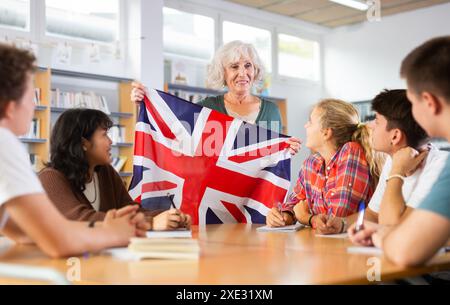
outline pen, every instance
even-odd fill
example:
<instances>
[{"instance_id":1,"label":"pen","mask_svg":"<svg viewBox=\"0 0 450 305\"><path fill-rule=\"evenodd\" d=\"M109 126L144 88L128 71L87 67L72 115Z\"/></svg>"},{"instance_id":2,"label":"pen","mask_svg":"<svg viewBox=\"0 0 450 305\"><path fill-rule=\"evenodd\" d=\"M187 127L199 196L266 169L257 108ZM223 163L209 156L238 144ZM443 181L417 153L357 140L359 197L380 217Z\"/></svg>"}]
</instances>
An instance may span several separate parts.
<instances>
[{"instance_id":1,"label":"pen","mask_svg":"<svg viewBox=\"0 0 450 305\"><path fill-rule=\"evenodd\" d=\"M172 195L169 193L167 193L167 197L170 199L171 205L175 210L176 208L176 207L173 200L174 195Z\"/></svg>"},{"instance_id":2,"label":"pen","mask_svg":"<svg viewBox=\"0 0 450 305\"><path fill-rule=\"evenodd\" d=\"M358 212L358 216L356 224L355 231L357 232L363 229L364 216L365 212L365 206L364 201L362 201L359 203Z\"/></svg>"}]
</instances>

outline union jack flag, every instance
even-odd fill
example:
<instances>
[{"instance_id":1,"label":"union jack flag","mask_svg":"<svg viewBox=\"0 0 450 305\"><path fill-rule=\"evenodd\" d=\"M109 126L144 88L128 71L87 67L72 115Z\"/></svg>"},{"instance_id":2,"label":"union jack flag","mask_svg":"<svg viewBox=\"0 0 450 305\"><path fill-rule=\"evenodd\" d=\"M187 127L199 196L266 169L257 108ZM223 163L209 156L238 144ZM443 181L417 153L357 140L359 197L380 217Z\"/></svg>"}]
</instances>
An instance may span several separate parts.
<instances>
[{"instance_id":1,"label":"union jack flag","mask_svg":"<svg viewBox=\"0 0 450 305\"><path fill-rule=\"evenodd\" d=\"M139 111L139 115L135 133L134 164L133 177L129 191L132 198L146 209L169 209L171 203L167 194L171 194L176 207L185 213L191 215L193 224L233 223L265 223L265 217L274 204L284 201L290 184L290 154L287 149L286 136L186 101L161 91L151 89Z\"/></svg>"}]
</instances>

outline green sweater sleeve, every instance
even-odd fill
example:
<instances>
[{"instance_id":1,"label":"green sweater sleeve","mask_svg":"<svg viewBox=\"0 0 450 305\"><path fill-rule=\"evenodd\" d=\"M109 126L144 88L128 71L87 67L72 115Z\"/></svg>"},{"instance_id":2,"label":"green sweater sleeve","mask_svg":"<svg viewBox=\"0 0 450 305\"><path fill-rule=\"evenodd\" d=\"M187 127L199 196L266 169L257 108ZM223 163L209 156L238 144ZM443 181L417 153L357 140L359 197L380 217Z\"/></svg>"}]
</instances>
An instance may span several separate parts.
<instances>
[{"instance_id":1,"label":"green sweater sleeve","mask_svg":"<svg viewBox=\"0 0 450 305\"><path fill-rule=\"evenodd\" d=\"M278 107L276 104L266 100L263 102L265 103L263 111L260 116L257 123L262 122L266 122L269 129L271 129L276 132L281 133L282 131L282 124L281 115ZM273 128L278 128L277 130Z\"/></svg>"}]
</instances>

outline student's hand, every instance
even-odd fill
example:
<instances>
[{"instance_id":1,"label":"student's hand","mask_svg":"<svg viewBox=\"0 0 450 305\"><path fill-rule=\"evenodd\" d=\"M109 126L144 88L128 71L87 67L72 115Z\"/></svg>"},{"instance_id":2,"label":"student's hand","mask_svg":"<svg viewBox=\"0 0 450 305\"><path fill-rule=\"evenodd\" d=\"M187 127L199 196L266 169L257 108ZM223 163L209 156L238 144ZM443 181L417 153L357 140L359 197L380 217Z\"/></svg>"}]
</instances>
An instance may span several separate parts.
<instances>
[{"instance_id":1,"label":"student's hand","mask_svg":"<svg viewBox=\"0 0 450 305\"><path fill-rule=\"evenodd\" d=\"M343 223L342 218L338 217L326 217L325 227L321 226L316 229L316 234L325 234L323 235L332 234L340 234L343 228Z\"/></svg>"},{"instance_id":2,"label":"student's hand","mask_svg":"<svg viewBox=\"0 0 450 305\"><path fill-rule=\"evenodd\" d=\"M132 219L136 214L137 206L128 206L125 214L119 213L114 209L107 212L104 219L102 223L102 227L110 231L118 239L117 243L121 245L126 245L129 243L129 239L136 236L136 225L132 223Z\"/></svg>"},{"instance_id":3,"label":"student's hand","mask_svg":"<svg viewBox=\"0 0 450 305\"><path fill-rule=\"evenodd\" d=\"M377 232L381 227L380 225L369 221L364 221L364 225L363 229L357 232L356 231L356 223L352 224L347 231L350 239L354 244L362 246L373 246L374 244L372 238L373 234Z\"/></svg>"},{"instance_id":4,"label":"student's hand","mask_svg":"<svg viewBox=\"0 0 450 305\"><path fill-rule=\"evenodd\" d=\"M136 235L140 237L145 237L146 235L146 231L150 230L151 228L151 223L149 223L144 214L139 212L138 214L137 210L139 209L139 205L128 205L116 211L115 216L116 217L121 217L127 215L131 216L130 217L130 223L136 226Z\"/></svg>"},{"instance_id":5,"label":"student's hand","mask_svg":"<svg viewBox=\"0 0 450 305\"><path fill-rule=\"evenodd\" d=\"M294 155L298 153L301 148L301 143L303 142L299 139L294 137L290 137L286 142L287 143L291 146L288 148L291 155Z\"/></svg>"},{"instance_id":6,"label":"student's hand","mask_svg":"<svg viewBox=\"0 0 450 305\"><path fill-rule=\"evenodd\" d=\"M311 219L312 228L321 231L326 231L327 216L324 214L317 214L319 215L314 215Z\"/></svg>"},{"instance_id":7,"label":"student's hand","mask_svg":"<svg viewBox=\"0 0 450 305\"><path fill-rule=\"evenodd\" d=\"M131 205L128 205L120 209L116 210L110 210L115 212L113 213L114 217L122 217L128 215L131 217L132 217L136 214L138 209L139 209L139 205L135 204Z\"/></svg>"},{"instance_id":8,"label":"student's hand","mask_svg":"<svg viewBox=\"0 0 450 305\"><path fill-rule=\"evenodd\" d=\"M131 101L132 101L139 105L142 101L143 100L145 95L148 95L148 90L142 83L138 82L132 82L132 86L133 88L130 97Z\"/></svg>"},{"instance_id":9,"label":"student's hand","mask_svg":"<svg viewBox=\"0 0 450 305\"><path fill-rule=\"evenodd\" d=\"M182 213L180 210L181 221L179 225L180 227L190 229L192 220L191 221L191 216L188 214Z\"/></svg>"},{"instance_id":10,"label":"student's hand","mask_svg":"<svg viewBox=\"0 0 450 305\"><path fill-rule=\"evenodd\" d=\"M178 229L176 228L182 227L183 224L186 223L186 217L182 212L177 209L170 209L159 214L153 218L153 224L152 229L156 231L160 231Z\"/></svg>"},{"instance_id":11,"label":"student's hand","mask_svg":"<svg viewBox=\"0 0 450 305\"><path fill-rule=\"evenodd\" d=\"M146 236L146 232L151 229L151 223L149 223L144 214L140 212L136 214L131 218L131 223L135 225L136 229L136 235L139 237L144 237Z\"/></svg>"},{"instance_id":12,"label":"student's hand","mask_svg":"<svg viewBox=\"0 0 450 305\"><path fill-rule=\"evenodd\" d=\"M421 164L428 154L428 150L425 150L419 153L418 151L410 147L405 147L396 152L392 157L392 164L391 175L398 174L404 176L408 176L412 175Z\"/></svg>"},{"instance_id":13,"label":"student's hand","mask_svg":"<svg viewBox=\"0 0 450 305\"><path fill-rule=\"evenodd\" d=\"M372 236L372 241L374 245L375 246L381 249L383 247L382 242L387 235L394 229L394 226L381 226Z\"/></svg>"},{"instance_id":14,"label":"student's hand","mask_svg":"<svg viewBox=\"0 0 450 305\"><path fill-rule=\"evenodd\" d=\"M280 213L280 211L276 208L272 208L269 212L266 218L266 222L267 226L272 227L279 227L287 225L291 225L294 222L291 214L287 212L284 212Z\"/></svg>"}]
</instances>

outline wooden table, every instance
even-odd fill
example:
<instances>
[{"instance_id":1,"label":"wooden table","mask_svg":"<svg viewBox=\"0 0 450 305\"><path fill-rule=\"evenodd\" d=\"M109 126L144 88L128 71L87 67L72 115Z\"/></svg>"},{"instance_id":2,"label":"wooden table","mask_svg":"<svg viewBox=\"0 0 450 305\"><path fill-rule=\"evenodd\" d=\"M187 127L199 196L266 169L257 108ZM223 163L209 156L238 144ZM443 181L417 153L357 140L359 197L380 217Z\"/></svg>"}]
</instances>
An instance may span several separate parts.
<instances>
[{"instance_id":1,"label":"wooden table","mask_svg":"<svg viewBox=\"0 0 450 305\"><path fill-rule=\"evenodd\" d=\"M306 228L294 233L268 233L256 232L256 225L234 224L210 225L204 227L193 227L193 237L198 239L201 249L201 257L198 261L164 260L125 261L100 254L87 257L80 257L81 265L81 281L74 283L89 284L351 284L355 283L366 284L375 283L368 281L367 276L369 270L368 259L374 255L352 254L347 253L347 247L351 246L349 239L339 239L316 237L313 230ZM50 259L34 246L13 245L0 251L0 263L7 263L51 267L66 275L68 268L66 259ZM426 266L415 268L401 268L392 264L383 257L379 257L382 281L418 275L431 272L450 269L450 253L437 256ZM0 283L11 283L11 279L0 279Z\"/></svg>"}]
</instances>

